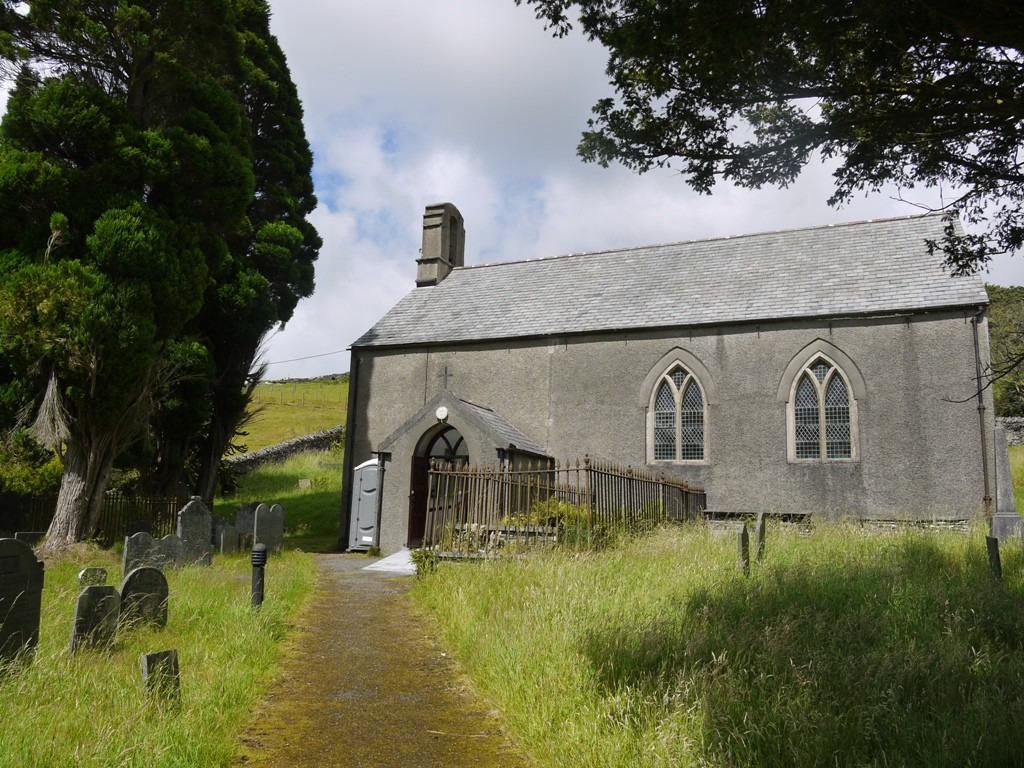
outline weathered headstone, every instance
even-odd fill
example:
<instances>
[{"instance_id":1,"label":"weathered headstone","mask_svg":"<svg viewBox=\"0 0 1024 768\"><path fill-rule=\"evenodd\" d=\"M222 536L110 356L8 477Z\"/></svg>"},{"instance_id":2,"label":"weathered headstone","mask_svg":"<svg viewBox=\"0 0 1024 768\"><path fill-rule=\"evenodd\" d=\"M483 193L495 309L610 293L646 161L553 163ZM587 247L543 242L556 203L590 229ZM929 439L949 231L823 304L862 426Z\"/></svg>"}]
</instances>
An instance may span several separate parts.
<instances>
[{"instance_id":1,"label":"weathered headstone","mask_svg":"<svg viewBox=\"0 0 1024 768\"><path fill-rule=\"evenodd\" d=\"M170 534L158 540L154 539L149 533L140 532L129 536L125 540L122 561L122 573L126 574L140 567L152 567L159 568L180 566L183 562L183 545L181 540L178 536Z\"/></svg>"},{"instance_id":2,"label":"weathered headstone","mask_svg":"<svg viewBox=\"0 0 1024 768\"><path fill-rule=\"evenodd\" d=\"M75 608L70 648L72 655L81 649L109 647L115 639L120 609L120 595L115 587L107 585L86 586L80 593Z\"/></svg>"},{"instance_id":3,"label":"weathered headstone","mask_svg":"<svg viewBox=\"0 0 1024 768\"><path fill-rule=\"evenodd\" d=\"M235 527L241 537L247 535L251 536L254 528L255 512L258 505L244 505L237 509L235 517Z\"/></svg>"},{"instance_id":4,"label":"weathered headstone","mask_svg":"<svg viewBox=\"0 0 1024 768\"><path fill-rule=\"evenodd\" d=\"M21 532L15 532L14 536L15 540L23 542L30 546L34 546L40 543L46 536L46 531L23 531Z\"/></svg>"},{"instance_id":5,"label":"weathered headstone","mask_svg":"<svg viewBox=\"0 0 1024 768\"><path fill-rule=\"evenodd\" d=\"M743 523L738 532L737 540L738 544L738 553L740 566L745 576L750 576L750 559L749 536L746 523Z\"/></svg>"},{"instance_id":6,"label":"weathered headstone","mask_svg":"<svg viewBox=\"0 0 1024 768\"><path fill-rule=\"evenodd\" d=\"M212 516L198 496L194 498L179 511L177 523L177 533L182 543L184 564L193 564L212 565L212 547L211 543L212 529Z\"/></svg>"},{"instance_id":7,"label":"weathered headstone","mask_svg":"<svg viewBox=\"0 0 1024 768\"><path fill-rule=\"evenodd\" d=\"M269 552L280 552L283 546L284 536L284 511L280 504L275 504L269 507L262 503L257 510L255 524L255 543L265 544Z\"/></svg>"},{"instance_id":8,"label":"weathered headstone","mask_svg":"<svg viewBox=\"0 0 1024 768\"><path fill-rule=\"evenodd\" d=\"M80 588L90 586L105 585L108 574L106 568L94 567L87 567L80 571L78 577L78 584Z\"/></svg>"},{"instance_id":9,"label":"weathered headstone","mask_svg":"<svg viewBox=\"0 0 1024 768\"><path fill-rule=\"evenodd\" d=\"M993 578L1000 583L1002 582L1002 575L1001 560L999 548L999 540L992 536L987 536L986 539L987 550L989 563Z\"/></svg>"},{"instance_id":10,"label":"weathered headstone","mask_svg":"<svg viewBox=\"0 0 1024 768\"><path fill-rule=\"evenodd\" d=\"M991 522L991 535L1001 542L1011 539L1024 537L1024 519L1017 513L1005 429L1002 425L996 425L994 435L994 447L996 470L996 494L997 508Z\"/></svg>"},{"instance_id":11,"label":"weathered headstone","mask_svg":"<svg viewBox=\"0 0 1024 768\"><path fill-rule=\"evenodd\" d=\"M143 680L145 687L147 700L162 703L177 703L180 699L180 674L177 650L172 649L148 654L143 654L140 659Z\"/></svg>"},{"instance_id":12,"label":"weathered headstone","mask_svg":"<svg viewBox=\"0 0 1024 768\"><path fill-rule=\"evenodd\" d=\"M309 490L313 488L313 483L312 479L298 479L298 488L301 490Z\"/></svg>"},{"instance_id":13,"label":"weathered headstone","mask_svg":"<svg viewBox=\"0 0 1024 768\"><path fill-rule=\"evenodd\" d=\"M237 531L234 526L226 525L220 530L217 543L221 554L236 554L239 550L239 536Z\"/></svg>"},{"instance_id":14,"label":"weathered headstone","mask_svg":"<svg viewBox=\"0 0 1024 768\"><path fill-rule=\"evenodd\" d=\"M0 539L0 660L11 660L23 651L33 652L38 642L41 613L41 599L44 576L43 562L37 560L30 546L14 539Z\"/></svg>"},{"instance_id":15,"label":"weathered headstone","mask_svg":"<svg viewBox=\"0 0 1024 768\"><path fill-rule=\"evenodd\" d=\"M756 519L755 531L756 537L755 555L754 558L755 562L759 562L764 555L765 547L765 538L766 534L765 517L763 512L759 512Z\"/></svg>"},{"instance_id":16,"label":"weathered headstone","mask_svg":"<svg viewBox=\"0 0 1024 768\"><path fill-rule=\"evenodd\" d=\"M160 570L152 567L141 567L130 572L123 581L120 588L120 612L119 623L121 627L143 625L150 625L162 628L166 626L168 617L168 599L169 593L167 579Z\"/></svg>"}]
</instances>

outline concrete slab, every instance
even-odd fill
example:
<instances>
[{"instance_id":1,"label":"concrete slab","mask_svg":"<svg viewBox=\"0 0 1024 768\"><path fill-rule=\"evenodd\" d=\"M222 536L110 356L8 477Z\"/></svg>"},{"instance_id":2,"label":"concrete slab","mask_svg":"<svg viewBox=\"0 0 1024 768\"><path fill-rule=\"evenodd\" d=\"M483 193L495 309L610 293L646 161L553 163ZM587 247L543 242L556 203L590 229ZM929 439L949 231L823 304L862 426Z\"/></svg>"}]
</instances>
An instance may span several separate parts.
<instances>
[{"instance_id":1,"label":"concrete slab","mask_svg":"<svg viewBox=\"0 0 1024 768\"><path fill-rule=\"evenodd\" d=\"M374 563L361 569L367 571L383 572L404 575L415 575L416 571L411 555L411 550L405 548Z\"/></svg>"}]
</instances>

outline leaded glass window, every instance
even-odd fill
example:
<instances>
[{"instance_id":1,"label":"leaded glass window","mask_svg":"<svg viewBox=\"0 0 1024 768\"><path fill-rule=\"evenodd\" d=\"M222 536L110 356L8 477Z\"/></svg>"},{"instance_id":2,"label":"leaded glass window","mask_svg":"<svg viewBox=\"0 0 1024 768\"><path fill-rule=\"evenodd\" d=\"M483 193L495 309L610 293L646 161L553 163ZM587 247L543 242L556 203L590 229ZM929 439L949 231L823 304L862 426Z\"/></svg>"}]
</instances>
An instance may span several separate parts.
<instances>
[{"instance_id":1,"label":"leaded glass window","mask_svg":"<svg viewBox=\"0 0 1024 768\"><path fill-rule=\"evenodd\" d=\"M852 459L853 453L850 392L848 385L838 368L824 358L818 357L801 372L795 391L793 405L794 445L796 459Z\"/></svg>"},{"instance_id":2,"label":"leaded glass window","mask_svg":"<svg viewBox=\"0 0 1024 768\"><path fill-rule=\"evenodd\" d=\"M684 367L676 365L659 380L654 401L653 442L654 460L659 461L685 461L704 460L704 395L696 379Z\"/></svg>"}]
</instances>

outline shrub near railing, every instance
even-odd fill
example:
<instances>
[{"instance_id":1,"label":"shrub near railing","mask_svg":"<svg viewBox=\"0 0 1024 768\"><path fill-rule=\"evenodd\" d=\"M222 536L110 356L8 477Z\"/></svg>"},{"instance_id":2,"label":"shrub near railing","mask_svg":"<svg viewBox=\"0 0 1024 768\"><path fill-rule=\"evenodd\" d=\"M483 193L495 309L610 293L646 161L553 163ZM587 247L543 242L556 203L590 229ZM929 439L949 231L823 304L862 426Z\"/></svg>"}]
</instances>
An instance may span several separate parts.
<instances>
[{"instance_id":1,"label":"shrub near railing","mask_svg":"<svg viewBox=\"0 0 1024 768\"><path fill-rule=\"evenodd\" d=\"M463 556L479 556L541 546L561 546L577 549L593 549L604 545L610 537L652 529L665 521L691 519L707 505L703 490L682 482L587 457L580 461L559 464L541 461L516 468L507 464L481 467L432 463L429 477L424 547L433 551Z\"/></svg>"}]
</instances>

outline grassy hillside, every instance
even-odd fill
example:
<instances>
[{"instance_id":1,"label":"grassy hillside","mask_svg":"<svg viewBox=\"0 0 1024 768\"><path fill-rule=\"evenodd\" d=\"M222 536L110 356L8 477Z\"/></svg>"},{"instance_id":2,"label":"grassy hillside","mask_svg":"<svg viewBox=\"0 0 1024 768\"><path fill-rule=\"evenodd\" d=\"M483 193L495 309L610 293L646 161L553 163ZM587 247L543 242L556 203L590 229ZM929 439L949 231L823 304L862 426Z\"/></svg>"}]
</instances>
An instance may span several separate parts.
<instances>
[{"instance_id":1,"label":"grassy hillside","mask_svg":"<svg viewBox=\"0 0 1024 768\"><path fill-rule=\"evenodd\" d=\"M241 440L248 452L344 424L346 419L348 391L348 374L341 374L334 378L327 378L264 383L257 386L252 406L254 416L245 429L249 434Z\"/></svg>"}]
</instances>

